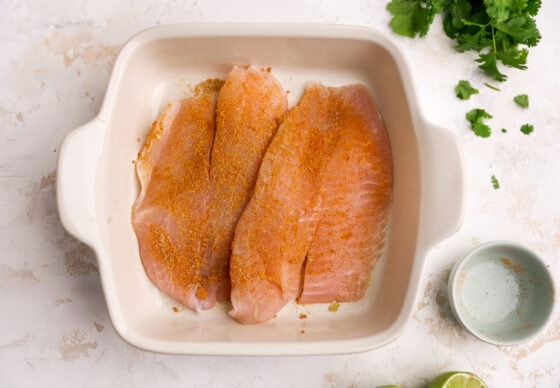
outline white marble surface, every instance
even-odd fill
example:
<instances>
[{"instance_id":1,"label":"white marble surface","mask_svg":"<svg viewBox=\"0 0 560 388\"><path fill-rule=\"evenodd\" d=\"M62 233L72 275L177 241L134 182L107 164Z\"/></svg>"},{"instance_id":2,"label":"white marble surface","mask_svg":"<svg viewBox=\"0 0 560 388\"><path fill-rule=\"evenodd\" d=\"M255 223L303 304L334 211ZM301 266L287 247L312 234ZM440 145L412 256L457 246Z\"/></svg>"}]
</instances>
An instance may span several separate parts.
<instances>
[{"instance_id":1,"label":"white marble surface","mask_svg":"<svg viewBox=\"0 0 560 388\"><path fill-rule=\"evenodd\" d=\"M560 207L557 200L560 189L560 28L560 2L546 1L537 19L544 40L530 51L528 71L508 70L509 79L497 93L481 85L486 79L479 74L471 54L457 54L442 32L439 18L426 39L412 40L391 35L388 25L390 17L383 1L367 0L341 1L301 0L222 1L126 0L116 2L75 0L1 0L0 7L0 387L142 387L147 386L248 387L369 387L385 383L397 383L407 387L422 387L439 372L458 369L476 372L492 387L560 387L560 309L556 309L552 323L542 335L520 346L498 347L484 343L467 334L450 316L444 285L451 266L465 252L481 242L507 238L526 244L543 256L560 285ZM457 234L437 245L429 254L416 310L404 333L393 344L362 354L314 357L211 357L171 356L140 351L121 340L112 328L102 294L96 261L89 249L65 233L57 216L55 185L57 152L64 135L94 117L100 108L112 66L120 47L130 35L154 24L185 22L222 22L226 21L339 23L371 26L387 33L402 48L413 67L414 80L424 113L431 120L456 133L463 149L467 183L464 224ZM463 113L479 105L495 115L490 123L496 132L488 139L476 138L468 128ZM460 78L481 86L481 94L464 103L456 99L452 89ZM530 109L526 111L514 105L512 97L522 92L530 95ZM535 132L528 137L517 130L525 121L534 124ZM502 186L495 191L489 181L494 173Z\"/></svg>"}]
</instances>

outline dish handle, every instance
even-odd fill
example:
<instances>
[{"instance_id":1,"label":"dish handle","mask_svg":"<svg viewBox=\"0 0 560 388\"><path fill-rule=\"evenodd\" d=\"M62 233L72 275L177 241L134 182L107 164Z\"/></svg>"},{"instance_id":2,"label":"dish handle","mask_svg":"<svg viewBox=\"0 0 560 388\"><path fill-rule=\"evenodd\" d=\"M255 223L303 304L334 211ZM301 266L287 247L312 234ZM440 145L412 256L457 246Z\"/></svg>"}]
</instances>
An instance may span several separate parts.
<instances>
[{"instance_id":1,"label":"dish handle","mask_svg":"<svg viewBox=\"0 0 560 388\"><path fill-rule=\"evenodd\" d=\"M456 136L448 130L428 122L425 126L426 130L420 140L423 143L421 149L426 150L422 156L422 174L424 178L422 184L422 193L429 193L429 195L422 195L422 212L421 216L423 239L427 246L431 246L448 237L457 231L461 225L463 219L464 183L462 154Z\"/></svg>"},{"instance_id":2,"label":"dish handle","mask_svg":"<svg viewBox=\"0 0 560 388\"><path fill-rule=\"evenodd\" d=\"M106 124L96 117L88 123L70 132L64 139L60 149L57 172L57 203L62 224L69 233L90 246L94 248L97 237L95 203L95 186L96 172L103 145Z\"/></svg>"}]
</instances>

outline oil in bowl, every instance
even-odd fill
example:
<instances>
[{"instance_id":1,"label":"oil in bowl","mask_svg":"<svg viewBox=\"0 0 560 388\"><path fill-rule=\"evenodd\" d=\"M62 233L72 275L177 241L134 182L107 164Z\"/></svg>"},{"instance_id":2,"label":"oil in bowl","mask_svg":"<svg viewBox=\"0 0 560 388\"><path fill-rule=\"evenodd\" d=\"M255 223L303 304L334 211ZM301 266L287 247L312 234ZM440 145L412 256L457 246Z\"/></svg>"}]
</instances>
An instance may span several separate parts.
<instances>
[{"instance_id":1,"label":"oil in bowl","mask_svg":"<svg viewBox=\"0 0 560 388\"><path fill-rule=\"evenodd\" d=\"M497 241L480 245L455 264L449 279L449 290L451 308L460 323L475 336L489 343L500 345L514 345L525 341L537 335L546 325L552 313L555 293L551 274L542 260L533 252L517 243L506 241Z\"/></svg>"}]
</instances>

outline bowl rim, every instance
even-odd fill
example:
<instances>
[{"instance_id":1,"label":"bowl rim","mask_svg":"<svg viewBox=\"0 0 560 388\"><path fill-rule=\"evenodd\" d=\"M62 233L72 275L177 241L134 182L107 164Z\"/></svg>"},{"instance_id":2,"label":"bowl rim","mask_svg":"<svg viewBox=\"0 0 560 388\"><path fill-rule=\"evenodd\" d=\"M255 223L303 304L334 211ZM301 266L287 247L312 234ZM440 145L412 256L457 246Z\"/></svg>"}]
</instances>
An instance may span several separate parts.
<instances>
[{"instance_id":1,"label":"bowl rim","mask_svg":"<svg viewBox=\"0 0 560 388\"><path fill-rule=\"evenodd\" d=\"M553 276L547 264L540 255L533 250L522 244L515 241L507 240L496 240L483 243L475 247L469 251L454 264L451 270L448 281L448 290L449 304L454 316L465 329L474 336L485 342L495 345L518 345L534 338L544 331L549 325L552 320L556 306L556 290L557 290ZM548 312L539 326L537 326L529 333L516 339L504 339L500 340L482 333L466 323L464 316L456 301L454 289L459 275L461 271L479 252L495 248L498 247L508 247L519 251L525 253L528 258L542 267L546 276L546 280L552 289Z\"/></svg>"}]
</instances>

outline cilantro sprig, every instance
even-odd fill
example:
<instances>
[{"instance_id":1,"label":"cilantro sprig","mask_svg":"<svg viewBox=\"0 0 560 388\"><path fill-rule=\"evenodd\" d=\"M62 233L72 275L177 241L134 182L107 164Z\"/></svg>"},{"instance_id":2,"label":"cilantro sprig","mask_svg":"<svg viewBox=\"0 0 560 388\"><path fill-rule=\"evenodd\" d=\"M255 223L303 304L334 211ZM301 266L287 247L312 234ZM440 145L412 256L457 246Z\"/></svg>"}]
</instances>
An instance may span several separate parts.
<instances>
[{"instance_id":1,"label":"cilantro sprig","mask_svg":"<svg viewBox=\"0 0 560 388\"><path fill-rule=\"evenodd\" d=\"M483 109L475 108L466 113L466 118L471 124L471 128L477 136L485 138L491 136L491 128L484 123L484 119L490 119L494 116L491 115Z\"/></svg>"},{"instance_id":2,"label":"cilantro sprig","mask_svg":"<svg viewBox=\"0 0 560 388\"><path fill-rule=\"evenodd\" d=\"M436 14L443 13L443 27L447 36L456 41L456 50L460 52L473 50L479 53L477 61L481 70L495 81L504 82L508 77L497 67L500 62L503 66L526 70L527 64L528 48L535 46L539 43L541 36L534 18L537 14L541 6L541 0L391 0L386 7L393 16L390 25L395 32L404 36L413 37L426 35Z\"/></svg>"}]
</instances>

